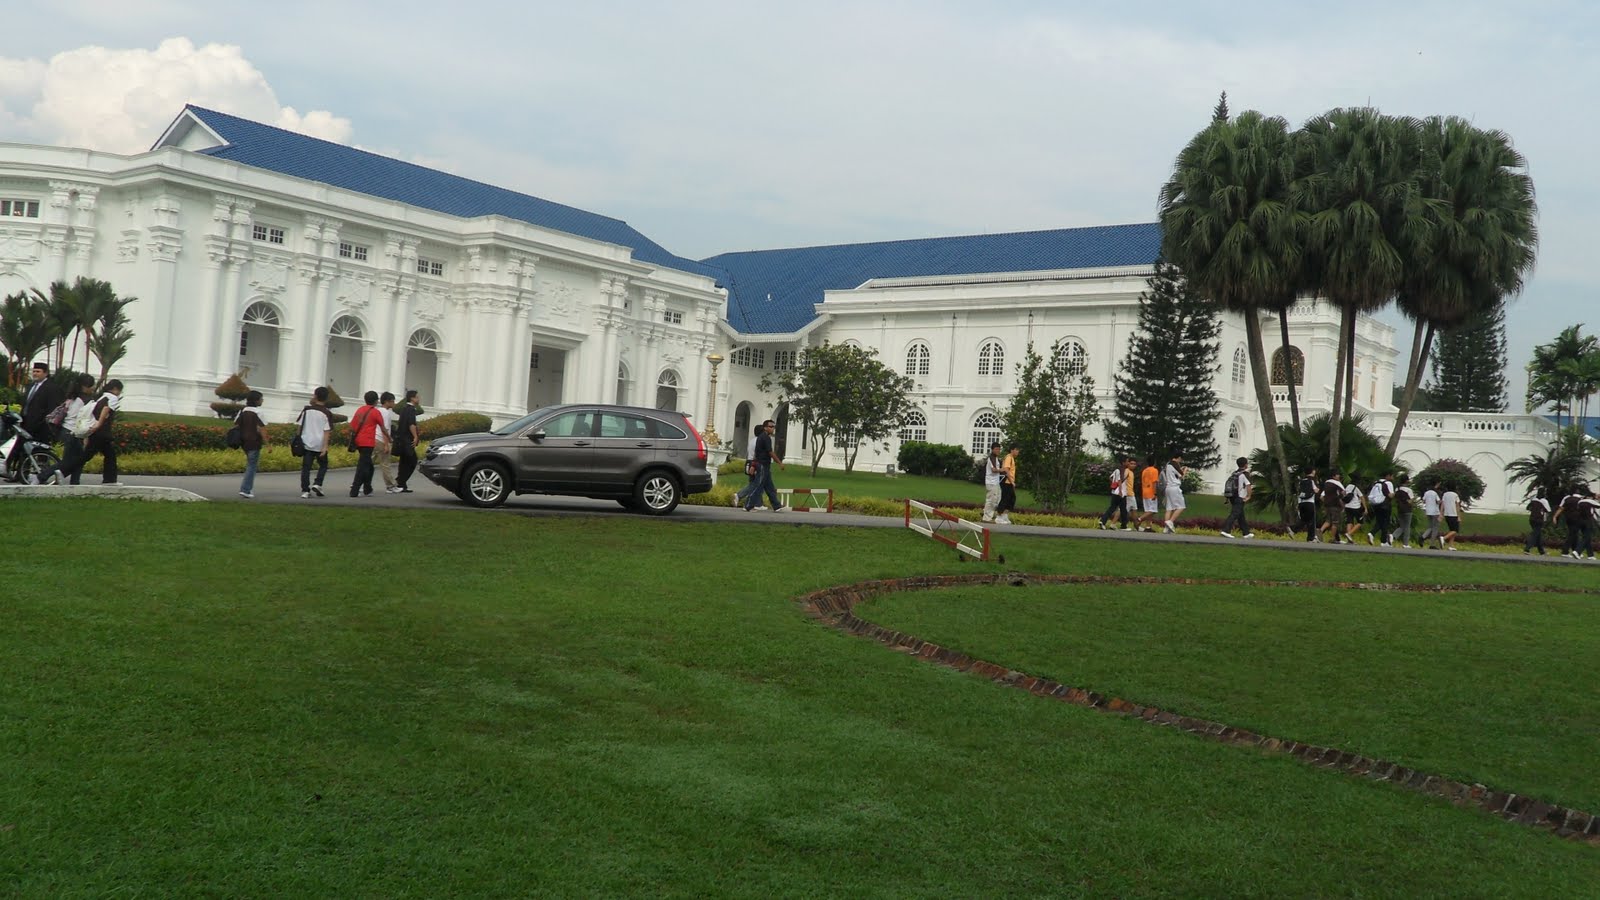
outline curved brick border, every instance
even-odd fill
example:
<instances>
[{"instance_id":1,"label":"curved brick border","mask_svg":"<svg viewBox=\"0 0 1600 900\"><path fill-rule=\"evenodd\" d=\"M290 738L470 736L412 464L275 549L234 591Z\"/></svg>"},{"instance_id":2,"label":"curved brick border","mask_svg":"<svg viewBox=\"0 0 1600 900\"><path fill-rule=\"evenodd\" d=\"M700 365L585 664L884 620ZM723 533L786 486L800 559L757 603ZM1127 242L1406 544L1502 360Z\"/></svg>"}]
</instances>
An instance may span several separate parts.
<instances>
[{"instance_id":1,"label":"curved brick border","mask_svg":"<svg viewBox=\"0 0 1600 900\"><path fill-rule=\"evenodd\" d=\"M925 576L876 580L824 589L798 598L805 612L816 620L847 633L875 640L898 651L962 672L968 672L1042 696L1103 712L1138 718L1153 725L1167 726L1225 743L1290 754L1307 763L1441 797L1461 806L1475 807L1505 819L1600 847L1600 816L1475 783L1470 784L1347 751L1268 736L1216 722L1182 715L1015 671L864 620L855 614L857 605L889 593L979 585L1080 584L1117 585L1165 584L1311 588L1336 588L1433 593L1526 592L1589 594L1587 590L1499 585L1429 585L1380 583L1018 574L1020 573Z\"/></svg>"}]
</instances>

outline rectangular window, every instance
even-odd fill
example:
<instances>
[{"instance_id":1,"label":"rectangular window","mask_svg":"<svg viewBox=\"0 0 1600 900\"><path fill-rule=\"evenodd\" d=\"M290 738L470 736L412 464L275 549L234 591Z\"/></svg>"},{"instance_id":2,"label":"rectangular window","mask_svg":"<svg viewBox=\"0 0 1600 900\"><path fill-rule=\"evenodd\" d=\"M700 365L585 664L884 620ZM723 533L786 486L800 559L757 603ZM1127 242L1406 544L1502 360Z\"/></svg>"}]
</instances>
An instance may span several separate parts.
<instances>
[{"instance_id":1,"label":"rectangular window","mask_svg":"<svg viewBox=\"0 0 1600 900\"><path fill-rule=\"evenodd\" d=\"M765 350L747 347L734 351L731 358L734 365L750 368L765 369Z\"/></svg>"},{"instance_id":2,"label":"rectangular window","mask_svg":"<svg viewBox=\"0 0 1600 900\"><path fill-rule=\"evenodd\" d=\"M665 310L663 313L663 320L669 324L682 324L683 320L683 312L674 310Z\"/></svg>"},{"instance_id":3,"label":"rectangular window","mask_svg":"<svg viewBox=\"0 0 1600 900\"><path fill-rule=\"evenodd\" d=\"M280 245L285 244L285 233L284 229L257 223L253 225L252 234L254 240Z\"/></svg>"},{"instance_id":4,"label":"rectangular window","mask_svg":"<svg viewBox=\"0 0 1600 900\"><path fill-rule=\"evenodd\" d=\"M369 248L366 246L353 244L346 242L341 242L338 247L338 253L341 258L350 259L364 262L368 260Z\"/></svg>"},{"instance_id":5,"label":"rectangular window","mask_svg":"<svg viewBox=\"0 0 1600 900\"><path fill-rule=\"evenodd\" d=\"M248 330L241 329L240 338L240 345L239 354L241 358L247 356L248 344Z\"/></svg>"},{"instance_id":6,"label":"rectangular window","mask_svg":"<svg viewBox=\"0 0 1600 900\"><path fill-rule=\"evenodd\" d=\"M540 368L540 355L539 351L535 350L531 352L530 361L530 369L537 370Z\"/></svg>"},{"instance_id":7,"label":"rectangular window","mask_svg":"<svg viewBox=\"0 0 1600 900\"><path fill-rule=\"evenodd\" d=\"M417 265L416 270L418 274L439 277L443 277L444 266L441 261L431 260L419 257L417 261Z\"/></svg>"},{"instance_id":8,"label":"rectangular window","mask_svg":"<svg viewBox=\"0 0 1600 900\"><path fill-rule=\"evenodd\" d=\"M39 218L39 202L20 199L0 200L0 217Z\"/></svg>"},{"instance_id":9,"label":"rectangular window","mask_svg":"<svg viewBox=\"0 0 1600 900\"><path fill-rule=\"evenodd\" d=\"M796 351L784 350L774 351L773 367L773 371L778 372L794 371L796 364Z\"/></svg>"}]
</instances>

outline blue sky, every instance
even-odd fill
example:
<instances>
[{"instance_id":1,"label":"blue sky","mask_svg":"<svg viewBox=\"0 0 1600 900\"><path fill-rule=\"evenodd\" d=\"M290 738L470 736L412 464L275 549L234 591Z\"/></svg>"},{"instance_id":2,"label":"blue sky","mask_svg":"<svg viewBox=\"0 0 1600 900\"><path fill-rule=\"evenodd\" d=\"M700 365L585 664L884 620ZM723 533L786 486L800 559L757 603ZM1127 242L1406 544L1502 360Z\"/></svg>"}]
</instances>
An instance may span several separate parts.
<instances>
[{"instance_id":1,"label":"blue sky","mask_svg":"<svg viewBox=\"0 0 1600 900\"><path fill-rule=\"evenodd\" d=\"M812 2L545 3L281 2L262 4L144 0L138 3L11 0L0 35L0 139L141 149L189 99L626 219L677 254L696 257L740 249L1149 221L1172 158L1226 89L1235 112L1252 107L1299 122L1330 107L1370 103L1395 114L1459 114L1510 133L1531 164L1542 212L1539 268L1508 314L1514 410L1520 410L1521 366L1532 348L1595 307L1588 243L1600 230L1600 176L1588 158L1600 140L1590 109L1600 74L1600 6L1578 3L1347 3L1339 6L1262 3Z\"/></svg>"}]
</instances>

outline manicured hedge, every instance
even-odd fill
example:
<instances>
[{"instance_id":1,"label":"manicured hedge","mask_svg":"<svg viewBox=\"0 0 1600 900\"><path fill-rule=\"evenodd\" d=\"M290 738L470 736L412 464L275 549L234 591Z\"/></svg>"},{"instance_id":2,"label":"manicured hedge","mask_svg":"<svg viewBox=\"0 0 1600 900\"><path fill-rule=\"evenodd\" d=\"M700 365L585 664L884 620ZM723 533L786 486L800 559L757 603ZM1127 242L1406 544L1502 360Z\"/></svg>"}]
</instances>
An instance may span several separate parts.
<instances>
[{"instance_id":1,"label":"manicured hedge","mask_svg":"<svg viewBox=\"0 0 1600 900\"><path fill-rule=\"evenodd\" d=\"M225 436L231 424L223 421L215 426L160 422L123 423L116 427L117 447L122 453L155 453L191 450L226 449ZM447 436L489 430L491 423L490 416L474 413L461 412L440 414L419 422L419 431L424 442ZM270 442L287 444L295 434L296 425L291 422L267 425ZM334 431L336 445L348 441L349 429L346 424L337 424Z\"/></svg>"}]
</instances>

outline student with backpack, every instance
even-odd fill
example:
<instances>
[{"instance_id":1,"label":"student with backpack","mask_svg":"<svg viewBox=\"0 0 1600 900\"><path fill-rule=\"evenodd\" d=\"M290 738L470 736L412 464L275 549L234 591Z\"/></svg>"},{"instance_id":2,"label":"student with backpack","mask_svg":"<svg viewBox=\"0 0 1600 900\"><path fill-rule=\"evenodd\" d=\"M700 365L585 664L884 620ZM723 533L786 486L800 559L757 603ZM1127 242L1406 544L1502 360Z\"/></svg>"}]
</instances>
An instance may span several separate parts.
<instances>
[{"instance_id":1,"label":"student with backpack","mask_svg":"<svg viewBox=\"0 0 1600 900\"><path fill-rule=\"evenodd\" d=\"M1596 561L1593 545L1593 539L1597 523L1600 523L1600 500L1592 489L1586 489L1579 503L1579 518L1581 538L1580 547L1583 557L1590 561Z\"/></svg>"},{"instance_id":2,"label":"student with backpack","mask_svg":"<svg viewBox=\"0 0 1600 900\"><path fill-rule=\"evenodd\" d=\"M80 475L85 465L97 454L103 456L102 484L118 484L117 450L115 445L114 424L120 407L123 385L120 380L114 379L105 384L103 395L91 405L86 404L87 413L81 414L80 423L87 422L83 429L84 451L82 457L71 467L70 474L75 478Z\"/></svg>"},{"instance_id":3,"label":"student with backpack","mask_svg":"<svg viewBox=\"0 0 1600 900\"><path fill-rule=\"evenodd\" d=\"M1386 473L1371 485L1367 498L1369 506L1375 521L1374 526L1366 533L1369 544L1377 543L1376 535L1381 535L1381 544L1385 547L1392 547L1392 540L1390 532L1390 518L1391 506L1395 492L1390 473Z\"/></svg>"},{"instance_id":4,"label":"student with backpack","mask_svg":"<svg viewBox=\"0 0 1600 900\"><path fill-rule=\"evenodd\" d=\"M70 473L69 480L72 485L80 484L81 473L77 464L85 451L80 429L86 435L93 418L84 411L89 399L93 395L94 376L84 373L77 377L69 389L67 398L62 404L61 415L59 424L64 446L62 458L58 464L50 469L31 476L33 484L60 484L60 473Z\"/></svg>"},{"instance_id":5,"label":"student with backpack","mask_svg":"<svg viewBox=\"0 0 1600 900\"><path fill-rule=\"evenodd\" d=\"M1126 455L1119 454L1116 458L1116 467L1109 476L1109 502L1106 509L1098 519L1098 528L1106 531L1109 518L1114 514L1120 515L1120 529L1126 530L1128 523L1128 514L1125 500L1126 484L1124 477L1127 461Z\"/></svg>"},{"instance_id":6,"label":"student with backpack","mask_svg":"<svg viewBox=\"0 0 1600 900\"><path fill-rule=\"evenodd\" d=\"M1255 537L1246 520L1245 503L1251 495L1252 487L1248 470L1248 458L1241 456L1236 459L1237 469L1229 475L1224 485L1223 494L1230 504L1230 511L1219 534L1228 538L1234 538L1235 527L1243 531L1242 539Z\"/></svg>"},{"instance_id":7,"label":"student with backpack","mask_svg":"<svg viewBox=\"0 0 1600 900\"><path fill-rule=\"evenodd\" d=\"M1394 497L1395 530L1390 535L1391 547L1395 540L1401 540L1404 547L1410 549L1415 500L1415 493L1409 485L1409 476L1403 473L1398 477Z\"/></svg>"},{"instance_id":8,"label":"student with backpack","mask_svg":"<svg viewBox=\"0 0 1600 900\"><path fill-rule=\"evenodd\" d=\"M300 482L302 499L324 496L323 485L329 465L328 453L331 445L333 423L332 414L327 405L330 395L329 389L323 385L314 389L310 403L302 409L297 420L298 435L291 447L291 453L298 447L301 464ZM317 471L313 482L311 472L315 464Z\"/></svg>"},{"instance_id":9,"label":"student with backpack","mask_svg":"<svg viewBox=\"0 0 1600 900\"><path fill-rule=\"evenodd\" d=\"M1297 504L1300 526L1305 533L1305 542L1320 542L1317 525L1318 472L1314 467L1306 471L1299 480L1297 487Z\"/></svg>"},{"instance_id":10,"label":"student with backpack","mask_svg":"<svg viewBox=\"0 0 1600 900\"><path fill-rule=\"evenodd\" d=\"M1342 494L1345 529L1344 534L1346 543L1355 544L1354 535L1363 523L1366 506L1366 495L1358 485L1358 475L1352 472Z\"/></svg>"},{"instance_id":11,"label":"student with backpack","mask_svg":"<svg viewBox=\"0 0 1600 900\"><path fill-rule=\"evenodd\" d=\"M260 391L250 390L245 399L246 407L235 416L235 427L239 430L240 446L245 456L245 470L238 494L245 499L254 499L253 486L259 463L260 453L267 440L265 422L260 410L264 398Z\"/></svg>"},{"instance_id":12,"label":"student with backpack","mask_svg":"<svg viewBox=\"0 0 1600 900\"><path fill-rule=\"evenodd\" d=\"M1343 501L1345 486L1342 481L1342 473L1335 468L1321 485L1321 498L1325 513L1325 520L1320 533L1327 533L1331 538L1331 543L1337 545L1344 542L1341 537L1344 525L1344 508Z\"/></svg>"},{"instance_id":13,"label":"student with backpack","mask_svg":"<svg viewBox=\"0 0 1600 900\"><path fill-rule=\"evenodd\" d=\"M1546 555L1543 539L1544 526L1551 516L1552 509L1543 488L1536 487L1535 496L1531 498L1526 507L1529 515L1529 533L1524 543L1523 552L1527 556L1535 546L1540 555Z\"/></svg>"}]
</instances>

